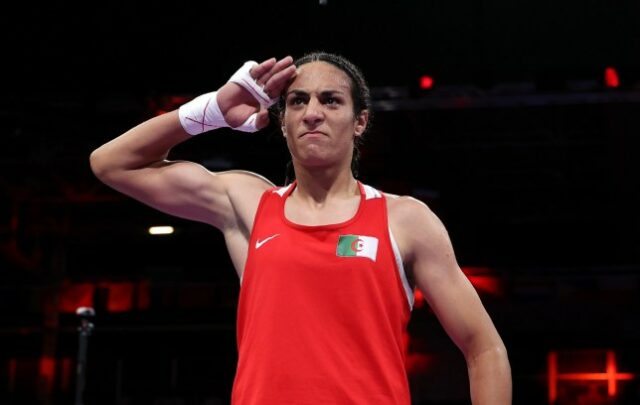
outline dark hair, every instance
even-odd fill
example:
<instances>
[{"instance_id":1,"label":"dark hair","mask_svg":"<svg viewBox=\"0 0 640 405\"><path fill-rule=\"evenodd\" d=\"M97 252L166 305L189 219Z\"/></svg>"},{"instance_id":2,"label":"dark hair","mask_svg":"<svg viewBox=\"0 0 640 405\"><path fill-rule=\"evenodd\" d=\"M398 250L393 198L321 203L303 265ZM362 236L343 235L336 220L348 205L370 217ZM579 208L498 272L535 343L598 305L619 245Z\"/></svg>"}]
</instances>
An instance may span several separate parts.
<instances>
[{"instance_id":1,"label":"dark hair","mask_svg":"<svg viewBox=\"0 0 640 405\"><path fill-rule=\"evenodd\" d=\"M345 73L348 77L350 81L351 94L353 102L353 108L354 116L358 116L365 110L369 110L369 115L366 127L361 136L355 137L353 155L351 165L353 175L357 178L360 153L359 147L363 144L363 136L371 126L372 117L370 91L365 79L360 69L350 61L344 57L340 55L319 51L305 54L305 55L295 60L294 64L297 68L308 63L321 61L328 63L336 67ZM291 183L295 178L295 174L292 161L289 161L286 168L285 185ZM285 97L283 93L277 105L279 119L282 121L286 107Z\"/></svg>"}]
</instances>

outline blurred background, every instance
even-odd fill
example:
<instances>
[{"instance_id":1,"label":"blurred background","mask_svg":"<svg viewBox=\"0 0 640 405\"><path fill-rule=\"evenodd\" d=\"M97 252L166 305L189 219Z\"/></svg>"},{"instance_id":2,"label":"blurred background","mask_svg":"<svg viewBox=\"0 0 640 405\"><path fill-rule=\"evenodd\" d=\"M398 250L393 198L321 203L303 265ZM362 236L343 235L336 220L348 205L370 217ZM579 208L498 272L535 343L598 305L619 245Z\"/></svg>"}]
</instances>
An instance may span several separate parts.
<instances>
[{"instance_id":1,"label":"blurred background","mask_svg":"<svg viewBox=\"0 0 640 405\"><path fill-rule=\"evenodd\" d=\"M90 173L89 152L141 121L170 110L198 94L219 88L243 62L321 50L343 54L362 68L373 91L375 119L363 149L360 180L389 192L412 195L428 204L446 225L461 265L479 293L509 349L514 385L514 404L640 404L640 214L640 140L640 2L626 0L509 1L505 0L372 2L327 0L207 2L191 0L173 3L117 1L21 3L0 15L3 53L0 110L0 404L70 404L75 400L79 337L76 307L93 306L95 328L89 338L84 404L216 405L228 403L236 363L235 316L239 284L220 234L210 226L169 217L107 188ZM407 364L414 404L469 404L465 361L422 299L418 299L407 335ZM215 171L238 168L256 171L281 185L288 153L275 124L256 135L223 130L193 139L173 149L172 158L194 160ZM150 226L173 226L173 235L150 235Z\"/></svg>"}]
</instances>

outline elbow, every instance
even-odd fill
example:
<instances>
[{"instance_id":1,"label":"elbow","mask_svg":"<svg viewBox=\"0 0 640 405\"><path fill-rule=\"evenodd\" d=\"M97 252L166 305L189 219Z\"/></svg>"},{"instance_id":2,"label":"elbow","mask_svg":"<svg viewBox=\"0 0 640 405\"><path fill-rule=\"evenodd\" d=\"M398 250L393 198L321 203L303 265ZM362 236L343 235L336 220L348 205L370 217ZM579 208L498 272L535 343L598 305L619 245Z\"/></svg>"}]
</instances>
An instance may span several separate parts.
<instances>
[{"instance_id":1,"label":"elbow","mask_svg":"<svg viewBox=\"0 0 640 405\"><path fill-rule=\"evenodd\" d=\"M493 348L494 355L498 358L500 362L507 364L509 364L509 358L506 346L504 344L501 340L500 342L496 344Z\"/></svg>"},{"instance_id":2,"label":"elbow","mask_svg":"<svg viewBox=\"0 0 640 405\"><path fill-rule=\"evenodd\" d=\"M503 341L497 333L490 335L483 339L478 338L471 341L463 350L464 355L468 363L472 364L476 362L480 359L492 359L492 361L509 362L507 349Z\"/></svg>"},{"instance_id":3,"label":"elbow","mask_svg":"<svg viewBox=\"0 0 640 405\"><path fill-rule=\"evenodd\" d=\"M507 350L504 344L500 341L486 347L466 353L466 359L469 367L472 368L482 363L488 363L493 364L494 367L503 366L500 368L510 368L510 364Z\"/></svg>"},{"instance_id":4,"label":"elbow","mask_svg":"<svg viewBox=\"0 0 640 405\"><path fill-rule=\"evenodd\" d=\"M98 148L91 153L89 157L89 161L90 167L95 176L99 178L100 179L103 174L104 170L104 166L101 161L100 154Z\"/></svg>"},{"instance_id":5,"label":"elbow","mask_svg":"<svg viewBox=\"0 0 640 405\"><path fill-rule=\"evenodd\" d=\"M112 170L109 169L108 159L105 158L104 154L101 150L101 148L98 148L91 153L89 157L89 162L91 170L98 179L106 183L109 177L109 174Z\"/></svg>"}]
</instances>

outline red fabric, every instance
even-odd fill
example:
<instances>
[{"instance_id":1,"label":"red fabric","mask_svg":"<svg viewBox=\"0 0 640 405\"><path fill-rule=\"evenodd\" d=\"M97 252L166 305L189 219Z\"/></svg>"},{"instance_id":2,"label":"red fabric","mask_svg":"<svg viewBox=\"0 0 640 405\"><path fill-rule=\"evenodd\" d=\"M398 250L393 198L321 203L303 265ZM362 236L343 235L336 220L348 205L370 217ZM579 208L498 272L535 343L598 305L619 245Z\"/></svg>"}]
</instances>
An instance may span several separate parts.
<instances>
[{"instance_id":1,"label":"red fabric","mask_svg":"<svg viewBox=\"0 0 640 405\"><path fill-rule=\"evenodd\" d=\"M353 218L341 224L318 226L303 226L292 223L284 217L284 202L294 188L295 183L281 197L274 188L263 195L256 216L240 293L237 337L239 353L238 365L231 402L236 405L310 404L410 404L410 398L405 366L403 336L410 314L410 307L399 276L389 236L385 197L365 199L364 185L360 184L361 198L359 209ZM379 242L375 262L367 257L338 257L336 251L340 235L374 236Z\"/></svg>"}]
</instances>

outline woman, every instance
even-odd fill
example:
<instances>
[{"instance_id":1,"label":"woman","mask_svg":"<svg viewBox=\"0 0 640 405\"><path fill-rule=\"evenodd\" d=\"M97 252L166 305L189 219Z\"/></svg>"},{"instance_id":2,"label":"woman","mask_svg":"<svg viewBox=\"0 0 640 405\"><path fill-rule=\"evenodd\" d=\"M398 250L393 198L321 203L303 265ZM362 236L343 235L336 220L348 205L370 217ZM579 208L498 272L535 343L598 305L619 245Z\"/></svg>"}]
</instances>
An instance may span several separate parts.
<instances>
[{"instance_id":1,"label":"woman","mask_svg":"<svg viewBox=\"0 0 640 405\"><path fill-rule=\"evenodd\" d=\"M450 337L464 353L468 366L473 404L506 404L511 402L511 378L506 349L473 287L458 267L445 227L426 205L412 198L385 194L356 180L352 169L359 141L367 129L370 114L368 89L359 69L342 57L318 52L294 61L289 57L245 64L219 91L202 95L170 113L150 119L92 152L91 163L94 173L108 185L163 212L211 224L223 232L232 261L242 282L238 313L238 337L239 361L231 399L237 404L319 404L410 404L409 389L405 372L402 335L410 316L414 286L421 290ZM194 163L166 161L170 149L194 135L225 125L249 132L265 127L269 121L268 108L281 95L280 124L290 152L295 182L279 188L257 174L240 171L213 173Z\"/></svg>"}]
</instances>

